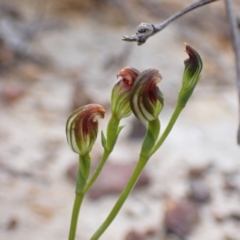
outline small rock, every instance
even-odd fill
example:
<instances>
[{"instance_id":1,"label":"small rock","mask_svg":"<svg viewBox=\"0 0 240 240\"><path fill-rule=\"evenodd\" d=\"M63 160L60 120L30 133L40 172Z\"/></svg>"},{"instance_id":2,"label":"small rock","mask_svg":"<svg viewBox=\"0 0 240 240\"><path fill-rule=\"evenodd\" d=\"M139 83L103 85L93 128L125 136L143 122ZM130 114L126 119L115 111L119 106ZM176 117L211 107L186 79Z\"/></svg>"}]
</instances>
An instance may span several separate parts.
<instances>
[{"instance_id":1,"label":"small rock","mask_svg":"<svg viewBox=\"0 0 240 240\"><path fill-rule=\"evenodd\" d=\"M234 212L236 213L231 213L229 216L229 218L237 222L240 222L240 213Z\"/></svg>"},{"instance_id":2,"label":"small rock","mask_svg":"<svg viewBox=\"0 0 240 240\"><path fill-rule=\"evenodd\" d=\"M121 164L117 163L112 163L108 162L104 167L100 175L89 192L89 197L92 199L97 199L105 195L114 194L120 194L126 185L135 167L136 163ZM149 176L145 170L144 169L136 184L136 187L144 186L148 185L150 181L150 177Z\"/></svg>"},{"instance_id":3,"label":"small rock","mask_svg":"<svg viewBox=\"0 0 240 240\"><path fill-rule=\"evenodd\" d=\"M224 221L226 218L227 217L222 214L218 212L213 212L212 215L214 218L216 222L220 223L224 222Z\"/></svg>"},{"instance_id":4,"label":"small rock","mask_svg":"<svg viewBox=\"0 0 240 240\"><path fill-rule=\"evenodd\" d=\"M125 240L144 240L145 239L145 235L143 234L141 234L133 230L132 230L126 235Z\"/></svg>"},{"instance_id":5,"label":"small rock","mask_svg":"<svg viewBox=\"0 0 240 240\"><path fill-rule=\"evenodd\" d=\"M226 234L224 237L224 240L238 240L238 239L232 236Z\"/></svg>"},{"instance_id":6,"label":"small rock","mask_svg":"<svg viewBox=\"0 0 240 240\"><path fill-rule=\"evenodd\" d=\"M208 170L213 166L210 165L206 165L208 166L195 166L190 168L188 172L189 179L190 178L200 178L204 177L204 176Z\"/></svg>"},{"instance_id":7,"label":"small rock","mask_svg":"<svg viewBox=\"0 0 240 240\"><path fill-rule=\"evenodd\" d=\"M121 164L115 163L106 163L101 173L89 192L89 197L94 200L102 197L106 195L117 194L122 192L128 181L135 167L136 163ZM78 163L75 163L69 167L66 172L66 175L68 179L69 179L75 183L76 181L78 170ZM150 178L145 169L143 171L138 180L135 187L145 186L149 184L150 180Z\"/></svg>"},{"instance_id":8,"label":"small rock","mask_svg":"<svg viewBox=\"0 0 240 240\"><path fill-rule=\"evenodd\" d=\"M40 78L41 77L44 70L43 68L42 68L38 65L34 64L30 62L31 63L25 63L18 67L17 72L21 78L22 80L23 78L26 82L31 83L37 82Z\"/></svg>"},{"instance_id":9,"label":"small rock","mask_svg":"<svg viewBox=\"0 0 240 240\"><path fill-rule=\"evenodd\" d=\"M1 14L3 14L3 13L7 16L15 20L19 21L23 20L23 15L21 11L20 10L17 5L14 4L9 2L1 2L0 9L1 7Z\"/></svg>"},{"instance_id":10,"label":"small rock","mask_svg":"<svg viewBox=\"0 0 240 240\"><path fill-rule=\"evenodd\" d=\"M54 213L53 207L52 209L51 207L38 204L35 204L31 206L31 208L36 215L37 213L37 215L42 217L47 220L47 219L51 219L53 217Z\"/></svg>"},{"instance_id":11,"label":"small rock","mask_svg":"<svg viewBox=\"0 0 240 240\"><path fill-rule=\"evenodd\" d=\"M147 237L153 237L157 235L157 233L156 229L150 228L146 230L145 235Z\"/></svg>"},{"instance_id":12,"label":"small rock","mask_svg":"<svg viewBox=\"0 0 240 240\"><path fill-rule=\"evenodd\" d=\"M19 222L17 218L16 217L12 217L9 221L8 220L7 227L6 226L7 230L11 231L14 230L19 226Z\"/></svg>"},{"instance_id":13,"label":"small rock","mask_svg":"<svg viewBox=\"0 0 240 240\"><path fill-rule=\"evenodd\" d=\"M224 189L229 192L237 192L238 190L238 186L236 181L235 176L234 176L230 174L226 174L224 177Z\"/></svg>"},{"instance_id":14,"label":"small rock","mask_svg":"<svg viewBox=\"0 0 240 240\"><path fill-rule=\"evenodd\" d=\"M2 88L0 94L2 100L6 103L10 103L18 101L21 98L25 95L27 90L26 86L25 86L19 82L15 82L9 81L5 83L5 84Z\"/></svg>"},{"instance_id":15,"label":"small rock","mask_svg":"<svg viewBox=\"0 0 240 240\"><path fill-rule=\"evenodd\" d=\"M143 233L139 232L138 232L134 230L132 230L126 235L125 240L147 240L154 239L152 238L156 236L156 234L157 234L155 229L150 228L148 229Z\"/></svg>"},{"instance_id":16,"label":"small rock","mask_svg":"<svg viewBox=\"0 0 240 240\"><path fill-rule=\"evenodd\" d=\"M185 200L185 201L176 202L176 201L169 199L168 199L166 203L165 211L164 224L166 233L169 233L174 234L180 237L184 237L191 232L196 223L198 222L199 218L199 214L197 205L191 202Z\"/></svg>"},{"instance_id":17,"label":"small rock","mask_svg":"<svg viewBox=\"0 0 240 240\"><path fill-rule=\"evenodd\" d=\"M203 180L199 179L200 180L190 180L190 191L188 196L190 200L191 200L198 203L208 203L211 198L211 194L209 189L206 184L205 184Z\"/></svg>"},{"instance_id":18,"label":"small rock","mask_svg":"<svg viewBox=\"0 0 240 240\"><path fill-rule=\"evenodd\" d=\"M0 37L0 73L2 70L6 70L10 63L11 64L14 60L14 56L13 52L12 52L10 47L6 44L4 40Z\"/></svg>"}]
</instances>

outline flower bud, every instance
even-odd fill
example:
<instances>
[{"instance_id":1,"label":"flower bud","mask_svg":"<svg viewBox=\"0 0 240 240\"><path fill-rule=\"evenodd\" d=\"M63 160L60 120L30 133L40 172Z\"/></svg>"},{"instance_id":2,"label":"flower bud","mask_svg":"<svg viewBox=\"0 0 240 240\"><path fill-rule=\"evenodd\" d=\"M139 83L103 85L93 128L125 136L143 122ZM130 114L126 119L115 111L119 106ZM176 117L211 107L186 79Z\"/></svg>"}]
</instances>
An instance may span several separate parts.
<instances>
[{"instance_id":1,"label":"flower bud","mask_svg":"<svg viewBox=\"0 0 240 240\"><path fill-rule=\"evenodd\" d=\"M139 74L139 71L133 68L129 67L124 67L116 76L121 78L117 84L114 87L112 91L111 102L111 109L113 116L115 116L119 120L128 116L132 113L129 101L130 97L130 93L135 80Z\"/></svg>"},{"instance_id":2,"label":"flower bud","mask_svg":"<svg viewBox=\"0 0 240 240\"><path fill-rule=\"evenodd\" d=\"M74 152L78 153L79 154L84 155L90 152L97 137L98 131L98 119L100 118L104 118L105 112L105 111L101 105L95 104L90 104L81 107L75 110L70 116L67 121L66 126L66 134L68 143Z\"/></svg>"},{"instance_id":3,"label":"flower bud","mask_svg":"<svg viewBox=\"0 0 240 240\"><path fill-rule=\"evenodd\" d=\"M182 106L186 106L185 105L192 94L195 87L200 79L201 75L200 76L203 64L200 55L190 46L186 44L186 51L189 56L189 58L184 61L185 67L185 68L182 81L182 87L179 93L178 101Z\"/></svg>"},{"instance_id":4,"label":"flower bud","mask_svg":"<svg viewBox=\"0 0 240 240\"><path fill-rule=\"evenodd\" d=\"M157 83L161 81L162 77L157 69L149 69L144 71L137 77L137 78L134 84L133 88L131 92L130 102L131 108L135 116L139 119L143 121L148 121L156 120L158 117L163 107L164 102L163 95L160 90L157 86Z\"/></svg>"}]
</instances>

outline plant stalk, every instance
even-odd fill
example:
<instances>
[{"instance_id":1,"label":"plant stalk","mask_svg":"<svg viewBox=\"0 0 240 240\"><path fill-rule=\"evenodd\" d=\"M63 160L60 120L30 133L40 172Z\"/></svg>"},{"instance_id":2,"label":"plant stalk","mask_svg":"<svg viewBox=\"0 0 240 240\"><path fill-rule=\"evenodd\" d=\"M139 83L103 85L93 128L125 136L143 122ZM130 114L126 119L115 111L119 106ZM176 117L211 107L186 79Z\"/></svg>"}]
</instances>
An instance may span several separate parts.
<instances>
[{"instance_id":1,"label":"plant stalk","mask_svg":"<svg viewBox=\"0 0 240 240\"><path fill-rule=\"evenodd\" d=\"M90 239L91 240L98 240L100 237L102 235L112 222L118 213L129 195L134 187L142 171L148 160L149 159L143 156L140 156L140 158L130 179L128 183L123 191L120 196L118 200L111 211L107 218Z\"/></svg>"},{"instance_id":2,"label":"plant stalk","mask_svg":"<svg viewBox=\"0 0 240 240\"><path fill-rule=\"evenodd\" d=\"M239 114L237 139L238 145L240 145L240 37L239 35L237 19L234 12L232 0L225 0L225 6L229 21L230 25L231 32L232 38L232 44L235 56L236 67L237 81L238 101Z\"/></svg>"},{"instance_id":3,"label":"plant stalk","mask_svg":"<svg viewBox=\"0 0 240 240\"><path fill-rule=\"evenodd\" d=\"M106 145L104 148L104 152L100 161L94 173L89 181L86 185L84 189L84 193L85 193L89 190L96 180L101 172L105 164L115 145L119 132L119 126L120 120L119 120L113 116L111 116L111 117L108 124L107 130L107 134Z\"/></svg>"},{"instance_id":4,"label":"plant stalk","mask_svg":"<svg viewBox=\"0 0 240 240\"><path fill-rule=\"evenodd\" d=\"M165 140L169 134L173 127L175 123L178 118L184 107L178 104L177 105L168 124L165 130L162 135L153 148L150 154L151 157L157 150L158 150Z\"/></svg>"},{"instance_id":5,"label":"plant stalk","mask_svg":"<svg viewBox=\"0 0 240 240\"><path fill-rule=\"evenodd\" d=\"M88 176L89 176L91 161L90 155L88 154L84 155L79 155L79 166L76 184L75 197L74 205L73 208L71 221L69 235L69 240L75 240L76 230L77 228L78 218L81 206L84 196L85 195L83 190L84 190Z\"/></svg>"},{"instance_id":6,"label":"plant stalk","mask_svg":"<svg viewBox=\"0 0 240 240\"><path fill-rule=\"evenodd\" d=\"M76 231L77 227L79 213L82 202L84 195L85 194L77 194L76 192L75 198L72 214L71 223L70 227L69 238L67 239L71 240L75 240Z\"/></svg>"}]
</instances>

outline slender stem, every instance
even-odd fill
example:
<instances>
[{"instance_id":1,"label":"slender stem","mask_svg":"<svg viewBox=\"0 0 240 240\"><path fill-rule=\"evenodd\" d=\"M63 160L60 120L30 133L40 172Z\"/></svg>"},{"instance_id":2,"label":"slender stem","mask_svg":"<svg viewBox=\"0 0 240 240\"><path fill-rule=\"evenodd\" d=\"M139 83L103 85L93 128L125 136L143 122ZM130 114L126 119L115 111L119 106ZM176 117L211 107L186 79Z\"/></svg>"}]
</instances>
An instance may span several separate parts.
<instances>
[{"instance_id":1,"label":"slender stem","mask_svg":"<svg viewBox=\"0 0 240 240\"><path fill-rule=\"evenodd\" d=\"M89 154L85 154L87 155L79 155L79 164L81 173L85 180L85 182L88 178L90 173L91 165L91 158Z\"/></svg>"},{"instance_id":2,"label":"slender stem","mask_svg":"<svg viewBox=\"0 0 240 240\"><path fill-rule=\"evenodd\" d=\"M120 210L124 203L127 198L131 192L137 181L143 169L147 162L148 158L141 156L130 179L128 183L123 191L120 196L118 200L111 211L107 218L90 239L91 240L98 240L99 238L109 226L112 222Z\"/></svg>"},{"instance_id":3,"label":"slender stem","mask_svg":"<svg viewBox=\"0 0 240 240\"><path fill-rule=\"evenodd\" d=\"M239 112L239 122L237 139L239 146L240 144L240 40L237 23L237 19L234 13L232 1L230 0L225 0L225 5L227 14L229 19L231 30L232 39L232 43L234 51L236 62L237 81L238 98Z\"/></svg>"},{"instance_id":4,"label":"slender stem","mask_svg":"<svg viewBox=\"0 0 240 240\"><path fill-rule=\"evenodd\" d=\"M96 169L94 173L89 181L86 185L84 189L84 193L86 193L91 187L94 183L98 177L108 158L111 152L110 152L105 149L102 157L99 164Z\"/></svg>"},{"instance_id":5,"label":"slender stem","mask_svg":"<svg viewBox=\"0 0 240 240\"><path fill-rule=\"evenodd\" d=\"M162 135L153 148L150 154L151 157L159 148L163 143L169 134L173 127L180 114L184 107L183 107L178 104L175 109L169 122L165 130Z\"/></svg>"},{"instance_id":6,"label":"slender stem","mask_svg":"<svg viewBox=\"0 0 240 240\"><path fill-rule=\"evenodd\" d=\"M107 128L107 136L105 137L107 137L106 141L107 139L106 146L107 150L110 152L112 151L115 145L119 132L118 132L120 120L116 118L116 117L112 115L109 121Z\"/></svg>"},{"instance_id":7,"label":"slender stem","mask_svg":"<svg viewBox=\"0 0 240 240\"><path fill-rule=\"evenodd\" d=\"M76 231L78 219L80 209L84 195L85 194L77 194L76 192L75 198L72 214L70 229L69 236L68 240L75 240Z\"/></svg>"},{"instance_id":8,"label":"slender stem","mask_svg":"<svg viewBox=\"0 0 240 240\"><path fill-rule=\"evenodd\" d=\"M101 172L105 164L115 145L119 132L119 126L120 120L119 120L113 116L111 116L111 117L108 124L107 130L107 134L106 145L104 148L104 152L100 161L94 173L89 181L86 185L84 189L84 193L85 193L89 190L96 180Z\"/></svg>"},{"instance_id":9,"label":"slender stem","mask_svg":"<svg viewBox=\"0 0 240 240\"><path fill-rule=\"evenodd\" d=\"M171 23L172 22L180 17L193 10L197 8L210 3L213 2L218 1L216 0L201 0L199 1L194 3L183 9L171 16L163 22L160 24L153 24L156 30L155 31L157 32L161 30Z\"/></svg>"},{"instance_id":10,"label":"slender stem","mask_svg":"<svg viewBox=\"0 0 240 240\"><path fill-rule=\"evenodd\" d=\"M78 218L81 206L84 196L84 188L89 175L91 162L91 159L89 154L85 154L87 155L79 155L79 166L77 178L76 182L75 199L72 213L72 217L71 222L69 236L69 240L75 240L76 231L77 227Z\"/></svg>"},{"instance_id":11,"label":"slender stem","mask_svg":"<svg viewBox=\"0 0 240 240\"><path fill-rule=\"evenodd\" d=\"M83 155L79 155L79 166L77 178L76 183L76 194L80 194L84 193L84 189L86 185L88 177L89 177L90 170L91 164L91 159L88 153L87 155L81 156Z\"/></svg>"},{"instance_id":12,"label":"slender stem","mask_svg":"<svg viewBox=\"0 0 240 240\"><path fill-rule=\"evenodd\" d=\"M118 134L118 132L119 120L117 120L112 116L109 121L107 131L107 137L106 144L104 147L104 152L100 161L94 173L88 182L85 184L83 192L85 193L89 190L96 180L101 172L115 144Z\"/></svg>"}]
</instances>

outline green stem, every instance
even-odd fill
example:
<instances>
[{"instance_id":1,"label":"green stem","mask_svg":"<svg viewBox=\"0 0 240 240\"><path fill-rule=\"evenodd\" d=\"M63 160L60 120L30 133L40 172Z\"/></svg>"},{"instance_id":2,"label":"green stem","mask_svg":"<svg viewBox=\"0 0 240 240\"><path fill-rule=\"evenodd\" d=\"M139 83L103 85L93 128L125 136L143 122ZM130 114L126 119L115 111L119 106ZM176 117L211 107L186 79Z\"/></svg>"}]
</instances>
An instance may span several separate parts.
<instances>
[{"instance_id":1,"label":"green stem","mask_svg":"<svg viewBox=\"0 0 240 240\"><path fill-rule=\"evenodd\" d=\"M76 184L76 194L83 194L85 189L88 177L90 172L91 164L91 159L89 155L89 154L85 155L79 155L79 167Z\"/></svg>"},{"instance_id":2,"label":"green stem","mask_svg":"<svg viewBox=\"0 0 240 240\"><path fill-rule=\"evenodd\" d=\"M109 121L107 128L107 132L106 141L107 139L106 146L107 150L110 152L112 151L115 145L119 132L119 126L120 120L115 117L112 115Z\"/></svg>"},{"instance_id":3,"label":"green stem","mask_svg":"<svg viewBox=\"0 0 240 240\"><path fill-rule=\"evenodd\" d=\"M184 107L185 106L183 106L179 104L178 103L167 126L164 132L153 148L150 154L151 157L159 148L163 143L169 134L173 127L180 114Z\"/></svg>"},{"instance_id":4,"label":"green stem","mask_svg":"<svg viewBox=\"0 0 240 240\"><path fill-rule=\"evenodd\" d=\"M127 198L135 185L143 169L147 162L148 158L141 156L130 179L128 183L123 191L120 196L118 200L111 211L107 218L94 234L91 238L90 240L98 240L99 238L109 226L112 222L120 210L124 203Z\"/></svg>"},{"instance_id":5,"label":"green stem","mask_svg":"<svg viewBox=\"0 0 240 240\"><path fill-rule=\"evenodd\" d=\"M80 209L84 195L85 194L77 194L76 192L75 198L72 214L71 223L70 227L69 238L67 239L71 240L75 240L76 231L78 219L78 217Z\"/></svg>"},{"instance_id":6,"label":"green stem","mask_svg":"<svg viewBox=\"0 0 240 240\"><path fill-rule=\"evenodd\" d=\"M105 149L102 157L99 164L96 169L94 173L89 181L86 185L84 189L84 193L86 193L91 187L94 183L98 177L104 166L106 161L108 158L111 152L110 152Z\"/></svg>"},{"instance_id":7,"label":"green stem","mask_svg":"<svg viewBox=\"0 0 240 240\"><path fill-rule=\"evenodd\" d=\"M120 120L115 117L112 115L109 121L107 128L107 132L106 145L104 149L104 152L100 161L94 173L89 181L86 185L84 189L84 193L85 193L89 190L96 180L101 172L105 164L115 145L119 132L119 126Z\"/></svg>"},{"instance_id":8,"label":"green stem","mask_svg":"<svg viewBox=\"0 0 240 240\"><path fill-rule=\"evenodd\" d=\"M69 240L75 240L76 231L78 219L79 214L81 206L84 196L84 189L89 175L91 164L91 159L89 154L85 154L87 155L79 155L79 166L77 178L76 183L76 187L75 194L76 192L75 199L72 214L70 229L69 236Z\"/></svg>"}]
</instances>

